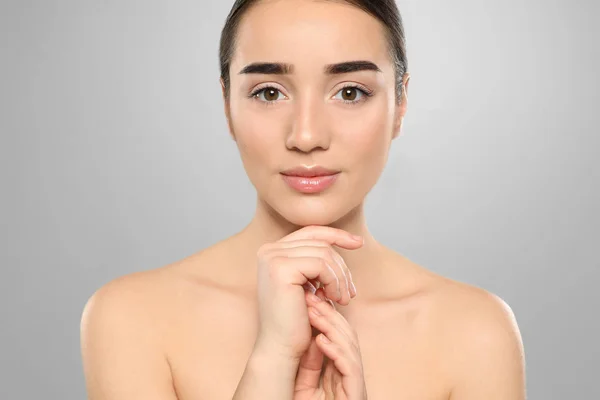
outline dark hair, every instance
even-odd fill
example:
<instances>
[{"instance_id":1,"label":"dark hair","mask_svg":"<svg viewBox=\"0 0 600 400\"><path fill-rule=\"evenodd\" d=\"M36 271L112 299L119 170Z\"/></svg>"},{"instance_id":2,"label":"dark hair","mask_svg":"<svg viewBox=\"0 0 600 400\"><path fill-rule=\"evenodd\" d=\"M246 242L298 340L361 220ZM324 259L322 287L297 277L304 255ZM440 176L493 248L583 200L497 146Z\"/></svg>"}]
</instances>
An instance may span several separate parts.
<instances>
[{"instance_id":1,"label":"dark hair","mask_svg":"<svg viewBox=\"0 0 600 400\"><path fill-rule=\"evenodd\" d=\"M394 0L340 0L346 3L356 6L381 21L385 27L391 59L394 63L397 101L402 99L402 78L408 70L404 30L401 15ZM230 65L235 49L237 32L242 16L249 8L261 0L236 0L227 18L221 34L219 53L221 77L224 83L226 99L229 97L230 87Z\"/></svg>"}]
</instances>

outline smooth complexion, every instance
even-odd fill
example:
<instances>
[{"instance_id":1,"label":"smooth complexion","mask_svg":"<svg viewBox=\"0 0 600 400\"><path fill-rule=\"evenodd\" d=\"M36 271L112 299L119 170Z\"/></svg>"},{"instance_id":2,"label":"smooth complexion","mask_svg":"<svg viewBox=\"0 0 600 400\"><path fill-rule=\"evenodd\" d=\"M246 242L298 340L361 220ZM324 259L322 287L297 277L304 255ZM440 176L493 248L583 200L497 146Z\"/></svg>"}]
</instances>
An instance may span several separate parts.
<instances>
[{"instance_id":1,"label":"smooth complexion","mask_svg":"<svg viewBox=\"0 0 600 400\"><path fill-rule=\"evenodd\" d=\"M404 92L400 102L396 101L393 68L380 22L352 5L336 1L290 0L264 0L249 9L242 18L231 68L231 92L223 103L230 133L237 145L246 172L257 193L257 211L248 225L236 234L182 260L157 269L126 275L105 285L88 301L82 320L82 349L89 399L118 400L141 398L151 400L231 399L249 362L258 382L262 382L280 367L272 357L252 358L258 330L257 309L257 250L266 243L273 243L307 225L332 226L363 237L365 242L358 250L337 249L352 274L357 295L345 305L336 304L336 315L343 317L357 335L369 400L409 399L496 400L524 400L524 372L522 342L512 311L501 299L481 289L438 276L376 241L367 228L363 210L365 197L379 179L394 138L399 135L407 108L408 74L403 77ZM282 177L283 170L316 166L338 171L335 182L317 194L291 188ZM208 230L212 227L199 225L197 229Z\"/></svg>"}]
</instances>

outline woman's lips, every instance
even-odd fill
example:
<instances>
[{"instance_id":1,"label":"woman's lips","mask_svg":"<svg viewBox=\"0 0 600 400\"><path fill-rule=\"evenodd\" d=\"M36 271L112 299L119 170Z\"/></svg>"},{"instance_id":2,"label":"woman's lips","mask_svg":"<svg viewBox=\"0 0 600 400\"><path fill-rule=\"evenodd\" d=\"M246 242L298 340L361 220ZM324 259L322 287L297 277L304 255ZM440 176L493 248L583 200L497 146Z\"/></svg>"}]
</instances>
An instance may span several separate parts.
<instances>
[{"instance_id":1,"label":"woman's lips","mask_svg":"<svg viewBox=\"0 0 600 400\"><path fill-rule=\"evenodd\" d=\"M335 182L340 172L329 175L325 175L309 177L304 176L282 175L285 182L293 189L302 193L318 193L325 190Z\"/></svg>"}]
</instances>

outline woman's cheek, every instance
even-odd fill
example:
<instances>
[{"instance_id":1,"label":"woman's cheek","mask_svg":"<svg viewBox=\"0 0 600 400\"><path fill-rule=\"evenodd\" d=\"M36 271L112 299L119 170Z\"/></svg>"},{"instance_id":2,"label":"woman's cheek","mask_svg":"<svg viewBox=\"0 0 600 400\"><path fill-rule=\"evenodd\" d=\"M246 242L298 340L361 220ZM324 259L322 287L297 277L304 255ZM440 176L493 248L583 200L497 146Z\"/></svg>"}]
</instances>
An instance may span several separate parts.
<instances>
[{"instance_id":1,"label":"woman's cheek","mask_svg":"<svg viewBox=\"0 0 600 400\"><path fill-rule=\"evenodd\" d=\"M271 115L266 115L265 111L261 113L250 111L238 114L236 121L243 121L243 123L238 123L234 124L237 144L244 165L251 179L256 179L263 175L268 175L278 168L276 149L280 149L282 139L280 121Z\"/></svg>"},{"instance_id":2,"label":"woman's cheek","mask_svg":"<svg viewBox=\"0 0 600 400\"><path fill-rule=\"evenodd\" d=\"M367 112L360 113L360 117L347 118L344 122L343 133L344 147L356 155L355 161L359 162L366 157L371 158L380 158L388 148L391 137L391 133L388 121L388 115L377 108L373 108Z\"/></svg>"}]
</instances>

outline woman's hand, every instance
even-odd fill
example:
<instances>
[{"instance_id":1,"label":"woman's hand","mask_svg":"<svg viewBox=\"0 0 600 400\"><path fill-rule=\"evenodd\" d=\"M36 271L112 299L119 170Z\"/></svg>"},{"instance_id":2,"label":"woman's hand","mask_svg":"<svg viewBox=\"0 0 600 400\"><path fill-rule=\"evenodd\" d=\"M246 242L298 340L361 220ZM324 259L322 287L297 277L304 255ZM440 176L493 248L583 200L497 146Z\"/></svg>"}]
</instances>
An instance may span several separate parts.
<instances>
[{"instance_id":1,"label":"woman's hand","mask_svg":"<svg viewBox=\"0 0 600 400\"><path fill-rule=\"evenodd\" d=\"M305 296L307 287L311 287L313 282L321 282L328 297L343 305L349 304L351 298L355 296L355 290L350 272L343 259L331 246L335 245L347 249L359 249L363 243L361 237L357 240L348 232L334 228L322 226L307 226L296 231L276 242L263 245L258 252L258 295L259 329L254 351L273 359L287 360L298 362L311 343L311 328Z\"/></svg>"},{"instance_id":2,"label":"woman's hand","mask_svg":"<svg viewBox=\"0 0 600 400\"><path fill-rule=\"evenodd\" d=\"M325 297L322 289L318 289L314 295L310 290L305 294L309 312L309 319L312 326L322 333L312 337L310 345L306 353L301 358L294 391L294 400L367 400L367 396L363 373L362 360L357 336L354 330L343 316L336 310L332 302ZM326 357L326 363L323 371L323 362ZM321 315L316 315L312 311L316 311Z\"/></svg>"}]
</instances>

